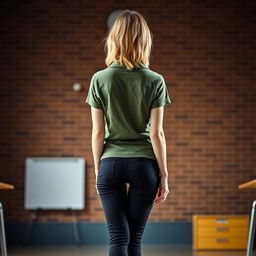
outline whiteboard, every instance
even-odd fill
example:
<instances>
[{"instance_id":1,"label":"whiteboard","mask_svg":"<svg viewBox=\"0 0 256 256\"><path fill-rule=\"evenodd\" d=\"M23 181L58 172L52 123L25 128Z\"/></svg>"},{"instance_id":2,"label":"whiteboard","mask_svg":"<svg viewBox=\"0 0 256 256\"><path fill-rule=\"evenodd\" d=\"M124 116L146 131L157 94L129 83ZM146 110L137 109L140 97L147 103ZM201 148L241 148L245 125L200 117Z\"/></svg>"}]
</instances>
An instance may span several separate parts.
<instances>
[{"instance_id":1,"label":"whiteboard","mask_svg":"<svg viewBox=\"0 0 256 256\"><path fill-rule=\"evenodd\" d=\"M25 180L24 205L25 209L84 209L85 174L85 159L81 158L65 157L37 157L35 158L26 158L25 165Z\"/></svg>"}]
</instances>

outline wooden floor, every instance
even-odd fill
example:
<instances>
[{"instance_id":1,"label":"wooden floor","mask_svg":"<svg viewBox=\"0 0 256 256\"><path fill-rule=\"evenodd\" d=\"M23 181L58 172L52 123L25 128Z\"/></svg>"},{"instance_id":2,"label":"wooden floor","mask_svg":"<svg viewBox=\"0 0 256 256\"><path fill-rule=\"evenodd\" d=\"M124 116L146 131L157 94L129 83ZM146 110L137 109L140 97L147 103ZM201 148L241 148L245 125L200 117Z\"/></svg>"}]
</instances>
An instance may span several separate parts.
<instances>
[{"instance_id":1,"label":"wooden floor","mask_svg":"<svg viewBox=\"0 0 256 256\"><path fill-rule=\"evenodd\" d=\"M73 246L37 246L33 246L21 247L12 247L8 248L8 256L108 256L108 248L105 246L83 246L79 247ZM229 250L223 251L194 251L189 247L168 246L164 246L156 245L158 246L150 245L142 245L142 255L145 256L246 256L246 250L234 251Z\"/></svg>"}]
</instances>

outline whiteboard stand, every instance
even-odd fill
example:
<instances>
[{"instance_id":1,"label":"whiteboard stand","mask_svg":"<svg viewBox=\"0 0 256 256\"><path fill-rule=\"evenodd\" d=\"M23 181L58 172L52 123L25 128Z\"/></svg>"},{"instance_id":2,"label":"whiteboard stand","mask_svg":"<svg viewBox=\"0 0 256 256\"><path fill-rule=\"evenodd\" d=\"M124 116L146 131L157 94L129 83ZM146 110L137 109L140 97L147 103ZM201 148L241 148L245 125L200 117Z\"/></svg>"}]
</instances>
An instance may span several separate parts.
<instances>
[{"instance_id":1,"label":"whiteboard stand","mask_svg":"<svg viewBox=\"0 0 256 256\"><path fill-rule=\"evenodd\" d=\"M81 241L80 238L78 230L78 227L75 214L74 215L74 211L71 210L73 209L67 209L71 211L72 215L73 219L72 217L73 221L71 222L73 222L73 226L74 230L73 228L74 232L74 236L78 246L82 243L79 242Z\"/></svg>"},{"instance_id":2,"label":"whiteboard stand","mask_svg":"<svg viewBox=\"0 0 256 256\"><path fill-rule=\"evenodd\" d=\"M26 231L24 236L23 245L24 246L28 245L31 241L31 231L33 223L35 223L35 222L37 215L37 210L41 209L39 208L32 212L32 213L28 223ZM76 219L76 217L73 210L70 208L67 210L71 211L72 216L72 220L73 226L74 236L77 246L79 246L81 245L81 241L80 236L78 231L78 227Z\"/></svg>"}]
</instances>

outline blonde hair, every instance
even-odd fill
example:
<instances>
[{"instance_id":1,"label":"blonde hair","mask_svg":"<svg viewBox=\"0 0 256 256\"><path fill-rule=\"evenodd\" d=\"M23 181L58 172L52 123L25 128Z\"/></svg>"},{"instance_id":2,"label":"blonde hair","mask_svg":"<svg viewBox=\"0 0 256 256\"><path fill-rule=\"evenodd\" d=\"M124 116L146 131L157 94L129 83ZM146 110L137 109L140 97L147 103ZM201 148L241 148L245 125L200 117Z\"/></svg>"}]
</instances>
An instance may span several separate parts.
<instances>
[{"instance_id":1,"label":"blonde hair","mask_svg":"<svg viewBox=\"0 0 256 256\"><path fill-rule=\"evenodd\" d=\"M105 59L105 63L108 67L113 61L118 62L125 66L129 70L130 70L138 66L138 62L141 62L148 67L149 65L149 60L152 46L152 42L153 36L143 16L136 11L124 10L116 19L108 35L104 40L106 40L104 50L108 53Z\"/></svg>"}]
</instances>

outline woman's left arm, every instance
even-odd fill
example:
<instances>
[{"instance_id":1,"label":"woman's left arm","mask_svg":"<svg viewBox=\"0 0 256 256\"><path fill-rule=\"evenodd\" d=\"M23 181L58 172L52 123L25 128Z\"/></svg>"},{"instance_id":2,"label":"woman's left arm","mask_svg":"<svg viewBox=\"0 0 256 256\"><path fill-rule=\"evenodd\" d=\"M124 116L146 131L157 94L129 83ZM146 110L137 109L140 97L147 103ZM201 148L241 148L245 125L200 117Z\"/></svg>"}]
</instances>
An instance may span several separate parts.
<instances>
[{"instance_id":1,"label":"woman's left arm","mask_svg":"<svg viewBox=\"0 0 256 256\"><path fill-rule=\"evenodd\" d=\"M97 178L99 167L100 158L102 154L104 146L105 128L104 112L103 109L92 107L91 106L92 126L92 139L91 137L92 148L94 163L95 172L96 178Z\"/></svg>"}]
</instances>

